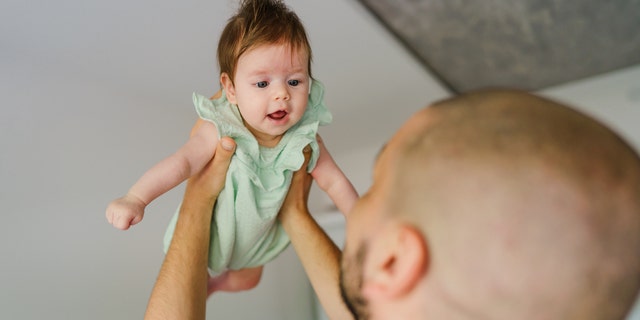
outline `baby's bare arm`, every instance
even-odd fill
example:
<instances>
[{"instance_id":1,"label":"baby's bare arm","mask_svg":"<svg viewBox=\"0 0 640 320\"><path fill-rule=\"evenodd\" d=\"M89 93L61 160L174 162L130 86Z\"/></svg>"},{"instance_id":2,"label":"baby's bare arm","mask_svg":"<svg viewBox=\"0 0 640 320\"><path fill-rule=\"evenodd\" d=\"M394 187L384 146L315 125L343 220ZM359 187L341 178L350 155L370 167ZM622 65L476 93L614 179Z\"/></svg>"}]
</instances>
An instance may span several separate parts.
<instances>
[{"instance_id":1,"label":"baby's bare arm","mask_svg":"<svg viewBox=\"0 0 640 320\"><path fill-rule=\"evenodd\" d=\"M147 171L132 187L126 195L111 202L107 209L106 215L109 222L117 228L125 230L141 221L144 215L144 208L153 200L181 183L191 176L200 171L213 157L218 140L217 131L212 122L200 121L195 125L190 138L177 152L166 158Z\"/></svg>"},{"instance_id":2,"label":"baby's bare arm","mask_svg":"<svg viewBox=\"0 0 640 320\"><path fill-rule=\"evenodd\" d=\"M158 163L144 174L133 186L129 191L129 194L135 195L147 205L154 199L175 187L203 168L210 160L214 155L218 139L216 128L212 123L204 121L196 123L190 139L175 153Z\"/></svg>"},{"instance_id":3,"label":"baby's bare arm","mask_svg":"<svg viewBox=\"0 0 640 320\"><path fill-rule=\"evenodd\" d=\"M319 144L320 154L316 166L311 174L320 188L327 193L339 210L346 216L351 210L353 206L359 197L354 187L335 162L326 148L319 135L317 139Z\"/></svg>"}]
</instances>

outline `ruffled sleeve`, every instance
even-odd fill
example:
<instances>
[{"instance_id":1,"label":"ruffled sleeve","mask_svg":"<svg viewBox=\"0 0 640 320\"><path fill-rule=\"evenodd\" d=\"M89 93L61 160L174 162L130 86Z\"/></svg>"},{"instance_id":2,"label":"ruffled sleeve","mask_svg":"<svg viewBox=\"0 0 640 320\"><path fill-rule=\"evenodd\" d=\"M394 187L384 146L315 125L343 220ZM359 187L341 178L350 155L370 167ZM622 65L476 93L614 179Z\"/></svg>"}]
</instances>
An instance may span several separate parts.
<instances>
[{"instance_id":1,"label":"ruffled sleeve","mask_svg":"<svg viewBox=\"0 0 640 320\"><path fill-rule=\"evenodd\" d=\"M297 171L304 162L303 148L310 144L312 150L312 155L307 170L312 171L316 164L319 154L319 148L316 138L317 131L320 125L326 125L332 123L332 115L324 103L324 86L319 80L313 80L309 96L307 109L301 120L293 127L289 130L283 139L287 138L287 142L283 141L285 145L282 154L281 164L283 168L288 170Z\"/></svg>"},{"instance_id":2,"label":"ruffled sleeve","mask_svg":"<svg viewBox=\"0 0 640 320\"><path fill-rule=\"evenodd\" d=\"M193 96L194 105L197 113L201 119L212 122L216 126L219 137L227 136L233 138L238 147L234 156L251 167L252 162L259 160L260 154L259 146L257 140L249 130L244 125L242 117L236 105L232 104L227 100L225 93L223 89L221 98L211 100L204 96L194 93Z\"/></svg>"},{"instance_id":3,"label":"ruffled sleeve","mask_svg":"<svg viewBox=\"0 0 640 320\"><path fill-rule=\"evenodd\" d=\"M303 148L309 144L312 149L312 153L308 168L309 173L315 166L319 155L319 149L316 137L319 126L331 123L333 117L324 103L324 86L319 80L312 80L307 107L300 121L290 128L284 135L276 147L272 148L261 147L251 132L244 126L242 118L237 106L230 103L224 93L220 98L212 100L194 93L193 98L197 113L203 119L214 123L218 131L219 137L228 136L235 139L237 146L234 160L241 162L246 170L245 174L255 185L264 190L269 191L282 186L293 171L297 171L304 162Z\"/></svg>"},{"instance_id":4,"label":"ruffled sleeve","mask_svg":"<svg viewBox=\"0 0 640 320\"><path fill-rule=\"evenodd\" d=\"M306 111L311 119L317 119L320 125L329 125L332 121L332 115L324 103L324 87L322 83L317 80L313 80L309 96L309 101L308 106Z\"/></svg>"}]
</instances>

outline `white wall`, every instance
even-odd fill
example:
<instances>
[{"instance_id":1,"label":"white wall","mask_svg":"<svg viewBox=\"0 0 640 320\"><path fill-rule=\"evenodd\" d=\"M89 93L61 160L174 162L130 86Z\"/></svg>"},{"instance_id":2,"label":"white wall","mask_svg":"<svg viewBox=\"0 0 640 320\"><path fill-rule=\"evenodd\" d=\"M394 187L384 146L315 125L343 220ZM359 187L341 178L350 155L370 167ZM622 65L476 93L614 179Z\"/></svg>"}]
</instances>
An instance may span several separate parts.
<instances>
[{"instance_id":1,"label":"white wall","mask_svg":"<svg viewBox=\"0 0 640 320\"><path fill-rule=\"evenodd\" d=\"M99 2L70 0L56 2L9 0L0 4L0 141L0 202L3 208L0 229L0 319L140 319L163 257L161 246L164 229L183 192L182 186L162 197L149 207L144 222L125 233L110 227L103 215L108 201L121 194L149 167L178 148L185 140L196 117L190 99L192 90L208 95L216 90L215 49L220 30L233 7L230 1L154 1L148 0ZM327 85L327 103L334 113L335 123L322 131L325 139L344 169L361 191L368 186L370 160L384 140L415 110L446 94L355 1L333 0L318 1L288 0L307 25L315 55L314 74ZM311 291L299 264L290 249L282 257L266 266L264 279L256 290L247 293L216 295L208 304L211 319L308 319L314 314ZM326 199L316 193L311 205L315 212L325 211Z\"/></svg>"}]
</instances>

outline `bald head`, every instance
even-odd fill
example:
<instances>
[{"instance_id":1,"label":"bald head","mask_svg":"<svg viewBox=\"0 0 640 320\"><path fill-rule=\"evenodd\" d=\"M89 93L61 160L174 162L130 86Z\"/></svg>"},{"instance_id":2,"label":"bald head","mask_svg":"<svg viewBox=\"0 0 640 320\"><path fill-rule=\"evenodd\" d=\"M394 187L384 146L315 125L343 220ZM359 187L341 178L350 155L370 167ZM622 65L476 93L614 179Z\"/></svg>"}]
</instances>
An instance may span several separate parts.
<instances>
[{"instance_id":1,"label":"bald head","mask_svg":"<svg viewBox=\"0 0 640 320\"><path fill-rule=\"evenodd\" d=\"M491 90L471 93L437 103L419 113L405 125L394 139L393 159L389 169L393 179L388 211L417 225L426 236L431 257L429 271L434 286L460 316L514 319L533 315L537 319L621 319L632 304L640 284L640 163L636 153L617 135L594 120L558 103L522 92Z\"/></svg>"}]
</instances>

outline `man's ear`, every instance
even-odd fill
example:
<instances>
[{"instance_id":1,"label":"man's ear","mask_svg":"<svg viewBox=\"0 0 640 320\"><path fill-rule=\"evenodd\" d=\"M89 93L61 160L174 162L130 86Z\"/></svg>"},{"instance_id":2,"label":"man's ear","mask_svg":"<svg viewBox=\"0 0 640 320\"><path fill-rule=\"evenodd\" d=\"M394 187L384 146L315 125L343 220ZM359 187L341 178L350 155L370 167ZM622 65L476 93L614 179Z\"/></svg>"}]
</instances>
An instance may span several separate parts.
<instances>
[{"instance_id":1,"label":"man's ear","mask_svg":"<svg viewBox=\"0 0 640 320\"><path fill-rule=\"evenodd\" d=\"M225 71L224 73L222 73L220 77L220 81L225 91L226 95L228 101L233 104L237 104L237 100L235 92L235 88L233 82L229 76Z\"/></svg>"},{"instance_id":2,"label":"man's ear","mask_svg":"<svg viewBox=\"0 0 640 320\"><path fill-rule=\"evenodd\" d=\"M427 273L430 255L424 235L414 226L403 224L391 224L376 236L376 240L370 243L368 258L364 260L362 293L371 302L393 299L400 297L411 292Z\"/></svg>"}]
</instances>

